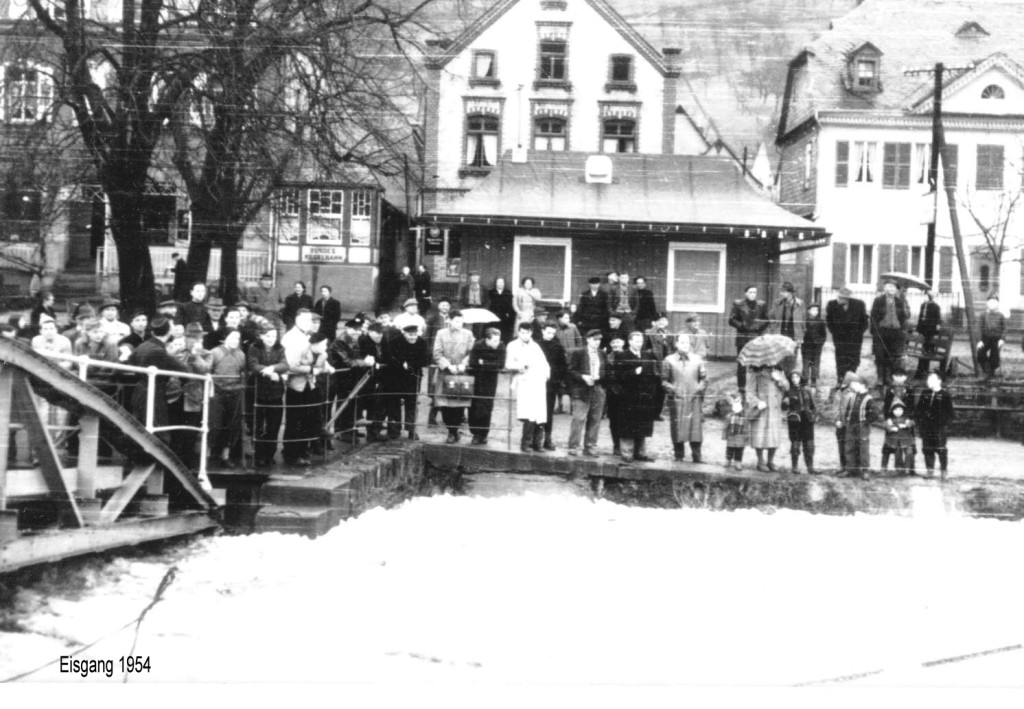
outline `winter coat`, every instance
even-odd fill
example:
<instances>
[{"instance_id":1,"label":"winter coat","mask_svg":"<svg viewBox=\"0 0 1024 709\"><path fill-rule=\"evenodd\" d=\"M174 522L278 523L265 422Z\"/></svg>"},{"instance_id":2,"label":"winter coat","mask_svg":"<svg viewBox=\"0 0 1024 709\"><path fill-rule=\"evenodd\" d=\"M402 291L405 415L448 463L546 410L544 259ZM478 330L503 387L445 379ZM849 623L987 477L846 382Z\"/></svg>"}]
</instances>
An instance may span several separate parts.
<instances>
[{"instance_id":1,"label":"winter coat","mask_svg":"<svg viewBox=\"0 0 1024 709\"><path fill-rule=\"evenodd\" d=\"M575 316L582 335L591 329L604 329L607 325L608 294L600 288L594 296L589 289L580 295Z\"/></svg>"},{"instance_id":2,"label":"winter coat","mask_svg":"<svg viewBox=\"0 0 1024 709\"><path fill-rule=\"evenodd\" d=\"M698 443L702 441L703 411L703 396L706 384L707 372L702 358L694 354L684 355L674 353L666 358L661 364L661 373L662 385L668 397L671 416L670 433L673 443L688 442Z\"/></svg>"},{"instance_id":3,"label":"winter coat","mask_svg":"<svg viewBox=\"0 0 1024 709\"><path fill-rule=\"evenodd\" d=\"M283 306L280 313L286 327L289 328L293 326L296 315L299 310L304 308L312 311L314 307L313 301L310 295L303 293L301 296L293 292L284 299Z\"/></svg>"},{"instance_id":4,"label":"winter coat","mask_svg":"<svg viewBox=\"0 0 1024 709\"><path fill-rule=\"evenodd\" d=\"M127 360L127 364L141 368L155 367L162 370L188 372L188 367L167 352L165 343L159 339L151 337L134 349ZM154 394L153 427L160 427L169 425L167 388L168 376L157 376L154 380ZM145 426L146 420L147 393L149 377L141 374L133 391L131 405L133 415Z\"/></svg>"},{"instance_id":5,"label":"winter coat","mask_svg":"<svg viewBox=\"0 0 1024 709\"><path fill-rule=\"evenodd\" d=\"M927 337L931 337L938 334L941 328L941 309L938 303L931 301L924 301L920 307L918 319L915 329L921 335Z\"/></svg>"},{"instance_id":6,"label":"winter coat","mask_svg":"<svg viewBox=\"0 0 1024 709\"><path fill-rule=\"evenodd\" d=\"M537 341L545 355L551 371L549 377L548 386L556 386L560 384L564 381L566 375L567 361L566 352L557 336L549 341L542 338Z\"/></svg>"},{"instance_id":7,"label":"winter coat","mask_svg":"<svg viewBox=\"0 0 1024 709\"><path fill-rule=\"evenodd\" d=\"M836 300L829 301L826 306L826 324L835 344L839 346L847 345L860 347L864 334L868 327L868 320L864 301L854 298L849 298L845 308Z\"/></svg>"},{"instance_id":8,"label":"winter coat","mask_svg":"<svg viewBox=\"0 0 1024 709\"><path fill-rule=\"evenodd\" d=\"M550 368L543 351L535 341L525 342L517 338L506 346L506 368L515 372L512 384L512 394L516 403L516 419L543 423L547 422L546 403L546 384L550 374Z\"/></svg>"},{"instance_id":9,"label":"winter coat","mask_svg":"<svg viewBox=\"0 0 1024 709\"><path fill-rule=\"evenodd\" d=\"M776 448L781 444L784 431L788 430L785 424L782 409L783 398L790 386L783 375L776 380L770 374L778 369L760 368L748 368L747 389L747 402L751 419L750 434L750 446L754 448ZM758 406L761 401L767 405L762 410Z\"/></svg>"},{"instance_id":10,"label":"winter coat","mask_svg":"<svg viewBox=\"0 0 1024 709\"><path fill-rule=\"evenodd\" d=\"M915 430L915 426L913 421L905 416L891 417L886 420L884 424L885 430L884 447L895 450L898 449L916 451Z\"/></svg>"},{"instance_id":11,"label":"winter coat","mask_svg":"<svg viewBox=\"0 0 1024 709\"><path fill-rule=\"evenodd\" d=\"M584 398L593 388L584 381L583 376L591 374L590 357L588 348L584 347L569 354L566 374L567 384L571 398ZM604 386L608 383L609 368L608 357L604 351L599 348L596 353L598 358L598 379L597 384Z\"/></svg>"},{"instance_id":12,"label":"winter coat","mask_svg":"<svg viewBox=\"0 0 1024 709\"><path fill-rule=\"evenodd\" d=\"M321 321L319 332L324 335L333 340L335 337L338 323L341 319L341 303L336 299L332 297L327 299L322 298L317 300L313 307L313 312L321 316Z\"/></svg>"},{"instance_id":13,"label":"winter coat","mask_svg":"<svg viewBox=\"0 0 1024 709\"><path fill-rule=\"evenodd\" d=\"M564 350L567 356L575 350L582 349L585 345L582 335L576 325L570 323L566 325L559 324L555 335L561 343Z\"/></svg>"},{"instance_id":14,"label":"winter coat","mask_svg":"<svg viewBox=\"0 0 1024 709\"><path fill-rule=\"evenodd\" d=\"M947 447L947 429L955 415L951 395L945 390L933 391L929 389L919 393L915 406L913 418L922 440L922 448L929 449L942 449Z\"/></svg>"},{"instance_id":15,"label":"winter coat","mask_svg":"<svg viewBox=\"0 0 1024 709\"><path fill-rule=\"evenodd\" d=\"M805 334L806 312L805 304L800 298L794 297L792 301L792 308L793 340L799 344L803 341ZM770 324L768 332L774 334L781 334L782 322L786 305L786 298L780 297L773 304L769 313Z\"/></svg>"},{"instance_id":16,"label":"winter coat","mask_svg":"<svg viewBox=\"0 0 1024 709\"><path fill-rule=\"evenodd\" d=\"M759 300L752 302L744 298L733 301L728 324L737 331L735 342L738 351L751 340L765 332L770 324L767 306L764 301Z\"/></svg>"},{"instance_id":17,"label":"winter coat","mask_svg":"<svg viewBox=\"0 0 1024 709\"><path fill-rule=\"evenodd\" d=\"M492 348L487 345L484 338L475 343L470 352L469 362L467 366L467 372L475 377L474 396L494 396L497 386L498 377L505 364L506 352L505 345L499 342L497 348Z\"/></svg>"},{"instance_id":18,"label":"winter coat","mask_svg":"<svg viewBox=\"0 0 1024 709\"><path fill-rule=\"evenodd\" d=\"M411 344L403 335L388 341L385 347L383 365L380 370L380 378L383 390L388 392L409 394L418 392L422 369L430 364L431 356L426 341L420 336Z\"/></svg>"},{"instance_id":19,"label":"winter coat","mask_svg":"<svg viewBox=\"0 0 1024 709\"><path fill-rule=\"evenodd\" d=\"M653 422L659 414L661 375L658 364L650 350L642 350L639 355L628 349L616 356L612 366L621 391L618 400L622 415L620 433L623 438L639 438L651 436L653 432Z\"/></svg>"},{"instance_id":20,"label":"winter coat","mask_svg":"<svg viewBox=\"0 0 1024 709\"><path fill-rule=\"evenodd\" d=\"M269 350L261 339L249 348L247 355L247 367L254 386L256 401L281 403L285 386L283 379L288 371L288 367L283 346L277 341ZM261 372L268 367L282 378L278 381L273 381Z\"/></svg>"},{"instance_id":21,"label":"winter coat","mask_svg":"<svg viewBox=\"0 0 1024 709\"><path fill-rule=\"evenodd\" d=\"M675 351L675 336L664 331L660 331L655 328L652 328L645 331L645 345L652 353L655 359L660 362Z\"/></svg>"},{"instance_id":22,"label":"winter coat","mask_svg":"<svg viewBox=\"0 0 1024 709\"><path fill-rule=\"evenodd\" d=\"M434 341L433 350L433 364L438 367L438 375L435 380L435 405L439 407L466 407L470 403L468 399L450 399L444 396L443 387L444 375L449 366L460 366L465 367L469 362L469 355L474 343L472 332L464 328L455 330L450 327L446 327L438 332Z\"/></svg>"}]
</instances>

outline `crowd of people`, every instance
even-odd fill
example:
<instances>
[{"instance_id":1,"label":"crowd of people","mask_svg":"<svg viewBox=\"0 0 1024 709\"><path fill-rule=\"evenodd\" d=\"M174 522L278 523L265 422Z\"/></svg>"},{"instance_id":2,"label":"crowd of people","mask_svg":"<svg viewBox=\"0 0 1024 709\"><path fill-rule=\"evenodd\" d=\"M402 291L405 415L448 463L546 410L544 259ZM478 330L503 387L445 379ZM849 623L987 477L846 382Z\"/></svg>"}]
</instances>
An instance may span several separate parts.
<instances>
[{"instance_id":1,"label":"crowd of people","mask_svg":"<svg viewBox=\"0 0 1024 709\"><path fill-rule=\"evenodd\" d=\"M344 307L323 284L315 301L301 281L282 299L267 273L243 300L212 317L204 282L191 284L186 302L164 301L153 316L140 310L122 313L116 300L77 308L72 329L59 333L51 294L43 294L27 322L4 325L5 336L30 336L34 349L164 370L213 375L209 449L201 452L195 431L174 431L165 437L193 468L204 454L213 466L236 467L242 455L243 431L251 435L256 466L272 466L280 450L284 463L303 466L339 438L345 442L417 438L418 396L430 397L429 425L445 426L448 444L457 444L466 421L473 445L487 444L500 373L511 374L510 405L521 426L521 451L556 451L552 424L555 413L571 413L566 453L597 458L601 421L608 419L613 454L631 462L652 460L646 445L656 423L667 418L674 459L704 462L704 399L710 337L696 312L686 317L683 330L674 332L644 277L615 272L593 277L572 306L548 312L532 278L525 276L513 293L499 277L489 289L471 272L456 301L431 297L429 275L422 266L402 273L401 310L343 318ZM757 471L776 471L775 454L788 433L791 468L797 472L801 454L807 471L813 473L821 355L828 334L833 338L838 382L836 432L843 475L858 475L870 470L869 432L877 421L885 430L882 469L892 460L898 473L914 473L918 436L929 476L938 460L940 474L947 475L946 434L954 413L941 368L915 372L927 382L915 397L902 364L910 318L906 299L890 281L869 308L844 287L826 307L804 304L787 281L772 304L759 299L756 285L732 303L727 323L735 329L737 354L762 333L791 338L799 357L765 366L737 366L735 390L729 393L723 435L726 467L740 468L745 447L754 448ZM158 377L152 425L202 426L203 381ZM146 416L147 382L91 366L89 381L115 395L141 419ZM994 373L1007 326L994 298L982 322L982 356ZM915 322L927 352L941 330L941 312L930 292ZM873 394L859 371L863 337L870 330L879 388ZM467 323L465 314L488 313Z\"/></svg>"}]
</instances>

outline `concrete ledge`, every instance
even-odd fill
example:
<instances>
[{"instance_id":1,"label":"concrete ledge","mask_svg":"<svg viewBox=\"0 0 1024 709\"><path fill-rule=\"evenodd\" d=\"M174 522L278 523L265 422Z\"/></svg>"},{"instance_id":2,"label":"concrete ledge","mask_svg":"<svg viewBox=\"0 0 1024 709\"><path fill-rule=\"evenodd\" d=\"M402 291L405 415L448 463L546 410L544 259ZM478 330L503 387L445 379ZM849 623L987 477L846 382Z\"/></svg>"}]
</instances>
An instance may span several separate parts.
<instances>
[{"instance_id":1,"label":"concrete ledge","mask_svg":"<svg viewBox=\"0 0 1024 709\"><path fill-rule=\"evenodd\" d=\"M279 532L289 534L300 534L311 538L319 536L325 533L333 526L331 510L327 509L300 507L274 506L268 506L261 509L256 515L254 525L254 531L261 532Z\"/></svg>"}]
</instances>

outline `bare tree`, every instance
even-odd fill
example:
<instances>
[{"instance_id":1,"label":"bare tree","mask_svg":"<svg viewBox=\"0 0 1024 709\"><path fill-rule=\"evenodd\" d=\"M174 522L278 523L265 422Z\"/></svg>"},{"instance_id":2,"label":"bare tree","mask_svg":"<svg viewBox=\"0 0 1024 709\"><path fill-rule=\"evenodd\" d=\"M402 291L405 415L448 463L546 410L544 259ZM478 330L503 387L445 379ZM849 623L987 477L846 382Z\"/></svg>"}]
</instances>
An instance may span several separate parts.
<instances>
[{"instance_id":1,"label":"bare tree","mask_svg":"<svg viewBox=\"0 0 1024 709\"><path fill-rule=\"evenodd\" d=\"M177 75L185 89L170 123L174 141L173 162L191 199L193 232L187 263L193 275L205 273L213 246L221 248L221 280L226 303L237 301L237 250L244 231L285 182L325 183L351 181L375 174L395 174L403 168L402 156L413 130L408 121L416 81L413 58L420 51L416 39L425 29L418 14L431 0L403 7L398 0L344 0L335 4L314 0L283 0L270 4L257 0L224 0L214 8L200 3L194 29L200 48Z\"/></svg>"},{"instance_id":2,"label":"bare tree","mask_svg":"<svg viewBox=\"0 0 1024 709\"><path fill-rule=\"evenodd\" d=\"M996 191L969 189L959 194L958 201L968 214L977 228L977 233L964 235L969 238L980 237L980 243L971 250L992 263L994 285L998 290L1002 264L1021 260L1021 251L1024 246L1024 235L1017 213L1024 203L1024 173L1015 168L1016 182L1015 189Z\"/></svg>"}]
</instances>

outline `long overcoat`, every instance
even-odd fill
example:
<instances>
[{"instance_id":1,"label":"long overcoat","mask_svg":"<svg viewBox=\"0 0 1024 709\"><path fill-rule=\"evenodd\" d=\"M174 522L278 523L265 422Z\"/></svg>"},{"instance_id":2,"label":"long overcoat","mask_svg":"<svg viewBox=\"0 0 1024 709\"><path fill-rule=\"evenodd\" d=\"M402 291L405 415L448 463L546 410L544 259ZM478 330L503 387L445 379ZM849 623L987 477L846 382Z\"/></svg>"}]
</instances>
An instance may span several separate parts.
<instances>
[{"instance_id":1,"label":"long overcoat","mask_svg":"<svg viewBox=\"0 0 1024 709\"><path fill-rule=\"evenodd\" d=\"M624 438L638 438L651 436L653 432L653 422L659 414L658 407L661 378L658 364L650 350L642 350L639 356L630 350L626 350L616 356L614 367L616 378L621 388L619 403L621 410L621 420L620 435Z\"/></svg>"},{"instance_id":2,"label":"long overcoat","mask_svg":"<svg viewBox=\"0 0 1024 709\"><path fill-rule=\"evenodd\" d=\"M784 435L788 433L782 410L783 395L788 391L789 385L783 375L776 380L771 375L773 369L769 367L763 368L748 368L747 401L752 418L750 430L750 446L754 448L776 448L780 446ZM767 406L760 410L758 406L761 401Z\"/></svg>"},{"instance_id":3,"label":"long overcoat","mask_svg":"<svg viewBox=\"0 0 1024 709\"><path fill-rule=\"evenodd\" d=\"M703 441L702 429L703 425L703 396L707 372L702 358L694 354L682 355L674 353L664 359L661 365L662 386L669 398L671 420L670 430L673 443L688 442L698 443Z\"/></svg>"},{"instance_id":4,"label":"long overcoat","mask_svg":"<svg viewBox=\"0 0 1024 709\"><path fill-rule=\"evenodd\" d=\"M443 372L450 366L465 366L469 364L470 354L474 344L474 339L471 331L463 328L457 330L447 327L438 332L434 340L433 353L433 363L438 367L439 373L435 380L435 405L439 407L452 407L461 408L470 406L470 399L451 399L443 395Z\"/></svg>"},{"instance_id":5,"label":"long overcoat","mask_svg":"<svg viewBox=\"0 0 1024 709\"><path fill-rule=\"evenodd\" d=\"M512 394L516 402L516 417L521 420L533 421L539 423L547 423L546 402L546 383L550 375L550 367L543 351L537 343L531 340L525 343L517 338L506 346L506 368L516 372L512 382Z\"/></svg>"}]
</instances>

